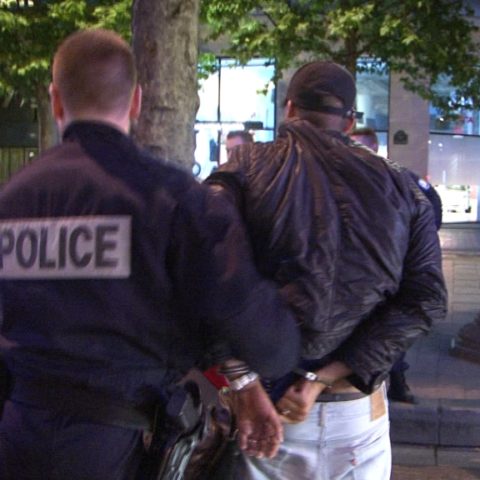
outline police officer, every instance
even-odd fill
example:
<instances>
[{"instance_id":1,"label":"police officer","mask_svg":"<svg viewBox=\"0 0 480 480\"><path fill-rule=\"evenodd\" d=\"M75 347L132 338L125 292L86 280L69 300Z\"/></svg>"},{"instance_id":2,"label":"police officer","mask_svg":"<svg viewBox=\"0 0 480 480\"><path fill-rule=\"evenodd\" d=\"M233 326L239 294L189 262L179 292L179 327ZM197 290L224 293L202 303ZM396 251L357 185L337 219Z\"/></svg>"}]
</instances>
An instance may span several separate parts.
<instances>
[{"instance_id":1,"label":"police officer","mask_svg":"<svg viewBox=\"0 0 480 480\"><path fill-rule=\"evenodd\" d=\"M0 479L134 479L145 456L142 433L150 427L154 407L168 399L171 386L191 367L200 363L215 338L224 353L244 362L263 377L277 377L296 365L299 339L295 323L270 284L260 279L251 262L244 234L231 209L213 197L189 175L141 151L128 136L130 122L140 114L141 90L137 84L133 56L127 44L113 32L89 29L72 34L60 46L54 58L50 90L53 113L63 138L62 144L47 151L11 179L0 193L0 273L3 308L0 347L13 381L0 425ZM281 439L281 425L268 406L249 405L247 438L269 438L273 446ZM243 389L261 390L255 373L243 373L234 383L240 395ZM268 456L274 449L253 452Z\"/></svg>"}]
</instances>

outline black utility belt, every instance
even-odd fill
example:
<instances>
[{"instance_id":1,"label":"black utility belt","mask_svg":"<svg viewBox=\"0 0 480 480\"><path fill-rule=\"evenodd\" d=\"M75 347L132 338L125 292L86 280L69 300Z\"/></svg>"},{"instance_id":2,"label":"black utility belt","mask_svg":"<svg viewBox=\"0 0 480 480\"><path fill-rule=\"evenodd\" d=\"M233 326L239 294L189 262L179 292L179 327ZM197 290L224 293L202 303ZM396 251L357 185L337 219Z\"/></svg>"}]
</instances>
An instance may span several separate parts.
<instances>
[{"instance_id":1,"label":"black utility belt","mask_svg":"<svg viewBox=\"0 0 480 480\"><path fill-rule=\"evenodd\" d=\"M12 401L30 405L37 408L55 411L62 414L84 419L90 422L135 429L152 430L154 418L154 411L144 410L132 405L75 385L67 384L48 383L16 378L14 382L13 389L9 397Z\"/></svg>"}]
</instances>

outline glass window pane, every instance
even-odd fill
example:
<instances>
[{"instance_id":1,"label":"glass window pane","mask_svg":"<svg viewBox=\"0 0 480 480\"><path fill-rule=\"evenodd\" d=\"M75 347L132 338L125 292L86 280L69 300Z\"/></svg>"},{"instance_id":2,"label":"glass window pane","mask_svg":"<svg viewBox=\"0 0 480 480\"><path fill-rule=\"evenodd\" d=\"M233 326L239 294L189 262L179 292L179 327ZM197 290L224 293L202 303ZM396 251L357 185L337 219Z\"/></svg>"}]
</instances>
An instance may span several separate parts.
<instances>
[{"instance_id":1,"label":"glass window pane","mask_svg":"<svg viewBox=\"0 0 480 480\"><path fill-rule=\"evenodd\" d=\"M275 88L271 79L274 74L274 66L264 59L255 59L251 61L244 67L239 67L233 59L219 59L220 70L201 83L201 87L199 91L200 105L197 116L195 162L193 173L200 180L205 179L217 165L226 161L225 136L230 131L247 129L253 134L255 141L269 141L274 139L275 115Z\"/></svg>"},{"instance_id":2,"label":"glass window pane","mask_svg":"<svg viewBox=\"0 0 480 480\"><path fill-rule=\"evenodd\" d=\"M217 72L200 81L199 98L200 103L198 112L197 113L197 121L218 122L219 81L219 74Z\"/></svg>"},{"instance_id":3,"label":"glass window pane","mask_svg":"<svg viewBox=\"0 0 480 480\"><path fill-rule=\"evenodd\" d=\"M384 157L388 157L388 133L386 132L375 132L377 133L378 145L378 154Z\"/></svg>"},{"instance_id":4,"label":"glass window pane","mask_svg":"<svg viewBox=\"0 0 480 480\"><path fill-rule=\"evenodd\" d=\"M480 164L477 154L480 148L480 138L463 135L439 134L431 133L429 143L429 180L435 185L442 199L443 207L443 220L446 223L452 222L479 221L478 201L478 193L480 182Z\"/></svg>"},{"instance_id":5,"label":"glass window pane","mask_svg":"<svg viewBox=\"0 0 480 480\"><path fill-rule=\"evenodd\" d=\"M372 63L369 59L360 59L358 62L358 71L356 76L357 94L357 103L356 107L358 111L363 113L363 118L357 121L357 127L369 127L375 130L388 130L388 114L389 92L389 76L387 72L381 73L371 71Z\"/></svg>"},{"instance_id":6,"label":"glass window pane","mask_svg":"<svg viewBox=\"0 0 480 480\"><path fill-rule=\"evenodd\" d=\"M221 140L221 124L196 124L195 129L196 135L195 164L193 168L193 174L201 180L207 178L214 168L218 166L219 154L219 144Z\"/></svg>"},{"instance_id":7,"label":"glass window pane","mask_svg":"<svg viewBox=\"0 0 480 480\"><path fill-rule=\"evenodd\" d=\"M264 128L274 128L275 108L275 88L271 79L274 73L274 65L265 65L265 60L258 59L248 63L245 67L237 66L230 60L221 60L220 87L220 121L225 122L237 122L242 123L248 121L261 122Z\"/></svg>"},{"instance_id":8,"label":"glass window pane","mask_svg":"<svg viewBox=\"0 0 480 480\"><path fill-rule=\"evenodd\" d=\"M478 153L480 150L480 138L471 137L460 135L451 135L431 134L429 141L429 172L431 181L435 183L450 184L480 184L480 164Z\"/></svg>"},{"instance_id":9,"label":"glass window pane","mask_svg":"<svg viewBox=\"0 0 480 480\"><path fill-rule=\"evenodd\" d=\"M480 112L477 110L472 110L466 107L461 107L455 110L447 117L435 107L430 105L429 109L430 123L430 132L447 133L466 135L480 135ZM449 96L454 100L453 91L446 76L442 76L435 86L435 91L443 95ZM459 102L468 106L468 102L462 98Z\"/></svg>"}]
</instances>

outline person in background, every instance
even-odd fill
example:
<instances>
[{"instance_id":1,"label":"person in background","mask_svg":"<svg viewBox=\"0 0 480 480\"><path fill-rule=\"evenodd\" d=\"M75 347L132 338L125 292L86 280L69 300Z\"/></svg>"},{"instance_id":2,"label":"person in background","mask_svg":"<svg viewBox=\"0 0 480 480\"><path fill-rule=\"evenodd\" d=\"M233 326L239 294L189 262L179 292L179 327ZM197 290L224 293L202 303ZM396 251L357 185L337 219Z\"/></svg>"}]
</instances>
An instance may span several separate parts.
<instances>
[{"instance_id":1,"label":"person in background","mask_svg":"<svg viewBox=\"0 0 480 480\"><path fill-rule=\"evenodd\" d=\"M141 150L128 136L130 124L141 112L141 89L136 80L135 62L129 45L114 32L94 29L75 32L60 45L54 57L50 90L53 113L63 140L10 179L0 192L0 288L2 303L0 351L13 380L0 423L0 479L5 480L106 480L139 478L147 454L143 440L145 432L163 433L171 424L163 414L172 389L191 367L201 364L213 345L223 352L222 362L230 368L230 388L236 391L240 446L254 455L273 456L282 438L282 425L257 376L278 378L298 363L299 335L295 320L271 282L258 276L242 225L230 204L214 197L190 175ZM236 369L230 357L246 362L254 371L246 375Z\"/></svg>"},{"instance_id":2,"label":"person in background","mask_svg":"<svg viewBox=\"0 0 480 480\"><path fill-rule=\"evenodd\" d=\"M409 366L405 359L406 355L404 352L393 365L389 377L389 387L387 391L387 395L390 400L414 404L416 400L406 380L405 373ZM434 211L435 219L435 223L437 230L441 227L442 219L442 203L439 195L433 186L410 170L407 170L415 182L431 203ZM376 153L378 152L378 138L375 131L370 128L367 127L363 128L357 128L348 133L351 139L371 149Z\"/></svg>"},{"instance_id":3,"label":"person in background","mask_svg":"<svg viewBox=\"0 0 480 480\"><path fill-rule=\"evenodd\" d=\"M227 158L230 159L233 148L239 145L253 143L254 141L253 135L249 131L243 130L234 130L236 131L231 131L227 133L225 144L226 146Z\"/></svg>"},{"instance_id":4,"label":"person in background","mask_svg":"<svg viewBox=\"0 0 480 480\"><path fill-rule=\"evenodd\" d=\"M233 150L229 161L206 180L214 193L228 198L239 210L245 222L259 272L274 281L295 314L302 333L302 361L297 368L281 380L265 384L285 424L285 438L275 459L266 459L238 456L234 478L245 480L329 480L347 478L389 480L391 467L388 410L384 381L397 357L408 348L417 337L430 329L432 322L443 319L446 313L446 292L441 267L441 253L431 205L415 186L407 172L367 149L355 147L347 135L355 120L354 106L356 91L354 79L346 69L332 62L317 61L306 64L295 72L288 87L285 112L286 120L274 142L248 144Z\"/></svg>"}]
</instances>

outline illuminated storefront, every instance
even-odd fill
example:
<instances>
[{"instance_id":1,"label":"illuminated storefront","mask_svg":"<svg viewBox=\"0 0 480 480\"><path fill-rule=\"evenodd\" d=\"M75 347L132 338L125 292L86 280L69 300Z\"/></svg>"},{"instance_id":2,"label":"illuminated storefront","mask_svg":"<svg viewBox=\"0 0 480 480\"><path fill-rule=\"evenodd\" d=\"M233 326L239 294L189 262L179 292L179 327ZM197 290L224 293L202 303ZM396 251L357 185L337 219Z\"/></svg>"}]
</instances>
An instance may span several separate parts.
<instances>
[{"instance_id":1,"label":"illuminated storefront","mask_svg":"<svg viewBox=\"0 0 480 480\"><path fill-rule=\"evenodd\" d=\"M225 137L228 132L235 130L250 130L256 141L268 141L274 139L275 124L276 98L274 84L271 80L274 74L274 65L266 59L254 59L244 66L238 66L233 59L219 58L216 72L201 82L201 87L199 92L200 106L197 114L195 164L193 172L200 180L206 178L217 165L226 161Z\"/></svg>"},{"instance_id":2,"label":"illuminated storefront","mask_svg":"<svg viewBox=\"0 0 480 480\"><path fill-rule=\"evenodd\" d=\"M429 176L442 198L444 222L479 222L479 207L480 163L479 155L480 147L480 112L462 106L447 118L431 105L429 111L430 133L429 142ZM451 96L451 89L447 80L444 79L436 87L443 93Z\"/></svg>"},{"instance_id":3,"label":"illuminated storefront","mask_svg":"<svg viewBox=\"0 0 480 480\"><path fill-rule=\"evenodd\" d=\"M274 138L276 126L275 122L277 101L275 86L271 80L274 74L274 64L265 59L256 59L251 61L244 67L237 65L233 59L218 58L217 72L203 81L199 92L200 106L197 116L196 137L197 146L195 156L194 174L201 179L205 179L214 167L226 160L225 137L228 131L250 129L256 141L268 141ZM389 79L387 73L373 73L360 68L357 77L357 110L363 113L362 119L357 122L359 127L367 126L375 129L379 138L379 152L383 155L387 155L388 129L388 101ZM360 67L367 67L367 59L359 62Z\"/></svg>"},{"instance_id":4,"label":"illuminated storefront","mask_svg":"<svg viewBox=\"0 0 480 480\"><path fill-rule=\"evenodd\" d=\"M379 155L388 156L389 87L389 76L385 67L373 73L370 67L370 60L367 59L358 61L358 69L356 77L357 95L356 105L357 111L362 113L362 118L357 121L357 127L369 127L376 131L379 144Z\"/></svg>"}]
</instances>

